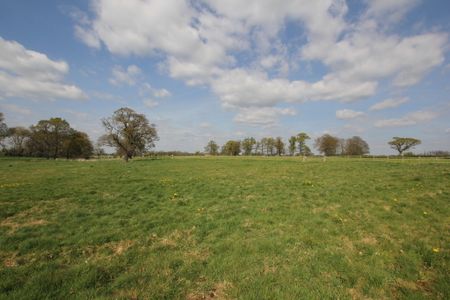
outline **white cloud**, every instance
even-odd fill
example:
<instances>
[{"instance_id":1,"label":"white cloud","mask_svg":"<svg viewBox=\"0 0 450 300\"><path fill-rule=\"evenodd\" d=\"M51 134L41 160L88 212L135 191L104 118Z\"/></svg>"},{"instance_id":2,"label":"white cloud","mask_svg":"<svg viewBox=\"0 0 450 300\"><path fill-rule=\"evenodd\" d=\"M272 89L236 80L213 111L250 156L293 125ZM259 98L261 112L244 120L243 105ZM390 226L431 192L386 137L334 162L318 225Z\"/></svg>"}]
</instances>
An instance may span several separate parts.
<instances>
[{"instance_id":1,"label":"white cloud","mask_svg":"<svg viewBox=\"0 0 450 300\"><path fill-rule=\"evenodd\" d=\"M16 97L21 98L50 100L59 99L85 99L86 96L81 89L74 85L68 85L63 82L64 77L69 71L69 65L64 61L55 61L48 58L45 54L27 49L17 42L4 40L0 36L0 98L12 98Z\"/></svg>"},{"instance_id":2,"label":"white cloud","mask_svg":"<svg viewBox=\"0 0 450 300\"><path fill-rule=\"evenodd\" d=\"M354 119L360 117L365 116L365 114L364 112L356 111L348 109L344 109L336 111L336 117L339 119Z\"/></svg>"},{"instance_id":3,"label":"white cloud","mask_svg":"<svg viewBox=\"0 0 450 300\"><path fill-rule=\"evenodd\" d=\"M375 17L382 18L391 22L399 21L408 11L420 3L420 0L398 0L394 1L390 0L371 0L367 1L369 6L367 11L367 15Z\"/></svg>"},{"instance_id":4,"label":"white cloud","mask_svg":"<svg viewBox=\"0 0 450 300\"><path fill-rule=\"evenodd\" d=\"M415 125L419 123L426 122L431 120L437 117L439 115L435 112L431 111L417 111L408 114L405 116L401 118L386 119L375 122L375 127L395 127Z\"/></svg>"},{"instance_id":5,"label":"white cloud","mask_svg":"<svg viewBox=\"0 0 450 300\"><path fill-rule=\"evenodd\" d=\"M305 81L297 80L290 81L286 79L269 79L265 72L249 72L243 69L235 69L228 72L223 72L221 77L218 78L211 83L213 91L221 98L222 102L226 107L266 106L272 106L280 102L299 102L319 100L339 100L345 102L352 101L362 97L370 96L374 91L376 87L376 82L368 82L359 84L349 83L333 77L327 77L322 80L312 84Z\"/></svg>"},{"instance_id":6,"label":"white cloud","mask_svg":"<svg viewBox=\"0 0 450 300\"><path fill-rule=\"evenodd\" d=\"M156 101L152 99L145 99L144 101L143 99L143 103L146 107L150 108L153 108L159 105L158 101Z\"/></svg>"},{"instance_id":7,"label":"white cloud","mask_svg":"<svg viewBox=\"0 0 450 300\"><path fill-rule=\"evenodd\" d=\"M409 98L405 97L401 97L403 98L394 98L386 99L380 102L373 105L368 110L375 111L386 109L389 108L394 108L399 106L409 101Z\"/></svg>"},{"instance_id":8,"label":"white cloud","mask_svg":"<svg viewBox=\"0 0 450 300\"><path fill-rule=\"evenodd\" d=\"M25 115L27 116L32 114L32 112L30 109L13 104L0 104L0 108L3 110L18 114Z\"/></svg>"},{"instance_id":9,"label":"white cloud","mask_svg":"<svg viewBox=\"0 0 450 300\"><path fill-rule=\"evenodd\" d=\"M164 89L156 89L153 91L153 95L158 98L162 98L169 97L171 94L168 90Z\"/></svg>"},{"instance_id":10,"label":"white cloud","mask_svg":"<svg viewBox=\"0 0 450 300\"><path fill-rule=\"evenodd\" d=\"M138 67L135 65L131 65L124 69L123 67L119 66L114 66L112 70L112 76L109 80L111 84L118 85L126 84L131 86L136 84L142 74L142 70Z\"/></svg>"},{"instance_id":11,"label":"white cloud","mask_svg":"<svg viewBox=\"0 0 450 300\"><path fill-rule=\"evenodd\" d=\"M450 134L450 128L448 128L445 130L445 134L446 133Z\"/></svg>"},{"instance_id":12,"label":"white cloud","mask_svg":"<svg viewBox=\"0 0 450 300\"><path fill-rule=\"evenodd\" d=\"M236 122L250 124L248 125L253 125L272 126L276 124L279 117L282 116L292 116L297 114L293 109L289 108L284 108L262 107L263 108L257 107L249 107L247 108L243 108L239 109L238 113L234 119Z\"/></svg>"},{"instance_id":13,"label":"white cloud","mask_svg":"<svg viewBox=\"0 0 450 300\"><path fill-rule=\"evenodd\" d=\"M380 81L389 80L395 86L404 87L416 84L433 68L443 63L448 37L446 33L432 32L409 36L401 36L383 28L386 17L391 22L400 20L418 1L402 0L398 1L376 0L368 2L366 11L353 21L345 20L348 9L344 0L311 1L307 0L245 0L204 0L200 2L179 0L94 0L93 5L93 18L78 23L75 28L77 36L85 43L95 48L103 44L112 54L123 55L155 56L162 59L163 68L171 77L184 80L188 85L208 84L226 107L272 107L280 103L324 100L353 101L374 95ZM327 70L323 77L313 82L287 78L292 64L298 64L299 60L307 63L317 61L323 64ZM284 43L281 34L287 21L303 27L306 43ZM244 119L240 114L235 120Z\"/></svg>"},{"instance_id":14,"label":"white cloud","mask_svg":"<svg viewBox=\"0 0 450 300\"><path fill-rule=\"evenodd\" d=\"M164 88L158 89L159 88L154 88L153 86L146 82L146 83L141 84L139 90L139 95L142 97L147 98L152 96L156 98L166 98L171 96L171 92Z\"/></svg>"}]
</instances>

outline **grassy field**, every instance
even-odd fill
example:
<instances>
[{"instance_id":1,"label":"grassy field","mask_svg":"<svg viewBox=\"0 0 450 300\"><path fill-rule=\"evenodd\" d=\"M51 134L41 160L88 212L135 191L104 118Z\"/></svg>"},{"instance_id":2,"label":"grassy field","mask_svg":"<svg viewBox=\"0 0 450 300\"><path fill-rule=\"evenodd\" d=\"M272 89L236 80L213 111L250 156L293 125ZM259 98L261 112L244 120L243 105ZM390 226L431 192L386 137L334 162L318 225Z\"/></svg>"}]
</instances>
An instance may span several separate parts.
<instances>
[{"instance_id":1,"label":"grassy field","mask_svg":"<svg viewBox=\"0 0 450 300\"><path fill-rule=\"evenodd\" d=\"M0 299L111 299L362 299L366 298L435 299L450 299L450 258L450 160L416 160L328 159L325 163L317 158L303 162L298 158L177 158L172 159L150 160L135 160L127 164L119 160L87 161L53 161L26 159L0 159Z\"/></svg>"}]
</instances>

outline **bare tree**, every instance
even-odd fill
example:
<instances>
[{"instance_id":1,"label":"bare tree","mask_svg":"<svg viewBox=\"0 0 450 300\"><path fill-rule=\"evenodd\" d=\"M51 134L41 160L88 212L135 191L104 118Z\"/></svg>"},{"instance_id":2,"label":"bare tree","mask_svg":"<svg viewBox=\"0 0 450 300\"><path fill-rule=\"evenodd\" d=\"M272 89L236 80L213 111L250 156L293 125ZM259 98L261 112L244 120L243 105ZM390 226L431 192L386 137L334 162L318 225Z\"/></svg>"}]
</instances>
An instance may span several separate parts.
<instances>
[{"instance_id":1,"label":"bare tree","mask_svg":"<svg viewBox=\"0 0 450 300\"><path fill-rule=\"evenodd\" d=\"M124 160L127 162L136 155L140 153L143 153L153 147L154 147L154 142L158 140L157 132L154 124L150 124L145 115L136 113L135 111L129 108L120 108L114 112L112 116L102 120L103 125L107 133L99 139L104 143L104 144L115 148L119 155L123 156Z\"/></svg>"}]
</instances>

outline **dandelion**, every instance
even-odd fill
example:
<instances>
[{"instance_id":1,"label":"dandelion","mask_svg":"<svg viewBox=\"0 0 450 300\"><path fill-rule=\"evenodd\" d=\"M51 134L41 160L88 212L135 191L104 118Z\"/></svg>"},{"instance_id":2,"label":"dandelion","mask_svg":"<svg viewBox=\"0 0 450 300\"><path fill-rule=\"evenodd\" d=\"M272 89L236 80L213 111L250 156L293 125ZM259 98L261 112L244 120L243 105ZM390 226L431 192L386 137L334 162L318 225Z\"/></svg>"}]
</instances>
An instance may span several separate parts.
<instances>
[{"instance_id":1,"label":"dandelion","mask_svg":"<svg viewBox=\"0 0 450 300\"><path fill-rule=\"evenodd\" d=\"M439 253L440 252L440 248L433 248L432 251L436 253Z\"/></svg>"},{"instance_id":2,"label":"dandelion","mask_svg":"<svg viewBox=\"0 0 450 300\"><path fill-rule=\"evenodd\" d=\"M425 211L422 213L425 215L429 214Z\"/></svg>"}]
</instances>

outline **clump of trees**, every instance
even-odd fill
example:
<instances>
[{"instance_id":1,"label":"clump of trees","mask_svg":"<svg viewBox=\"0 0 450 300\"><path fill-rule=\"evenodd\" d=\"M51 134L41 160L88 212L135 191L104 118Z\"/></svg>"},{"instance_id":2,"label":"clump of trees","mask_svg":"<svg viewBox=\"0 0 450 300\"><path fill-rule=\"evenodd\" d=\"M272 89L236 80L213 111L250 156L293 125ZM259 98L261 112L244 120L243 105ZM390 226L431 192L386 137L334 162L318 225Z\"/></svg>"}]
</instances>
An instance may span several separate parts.
<instances>
[{"instance_id":1,"label":"clump of trees","mask_svg":"<svg viewBox=\"0 0 450 300\"><path fill-rule=\"evenodd\" d=\"M241 150L241 142L239 141L231 140L227 142L226 143L226 144L222 146L221 153L221 154L225 155L236 156L240 154Z\"/></svg>"},{"instance_id":2,"label":"clump of trees","mask_svg":"<svg viewBox=\"0 0 450 300\"><path fill-rule=\"evenodd\" d=\"M157 132L154 124L150 124L145 115L136 113L134 110L125 107L115 111L111 117L103 119L102 123L107 133L98 140L103 144L115 148L118 155L122 156L126 162L130 159L137 155L142 155L154 147L154 142L158 140Z\"/></svg>"},{"instance_id":3,"label":"clump of trees","mask_svg":"<svg viewBox=\"0 0 450 300\"><path fill-rule=\"evenodd\" d=\"M48 159L55 159L61 157L68 158L89 158L93 152L93 146L87 134L73 129L67 121L61 118L51 118L47 120L41 120L35 125L30 126L29 128L21 127L14 127L8 128L3 121L3 114L1 114L1 137L4 154L12 156L21 156L44 157Z\"/></svg>"},{"instance_id":4,"label":"clump of trees","mask_svg":"<svg viewBox=\"0 0 450 300\"><path fill-rule=\"evenodd\" d=\"M368 143L358 136L354 136L348 139L341 139L337 137L333 136L329 134L325 134L315 139L314 147L322 154L327 156L342 155L364 155L369 153L370 151Z\"/></svg>"}]
</instances>

